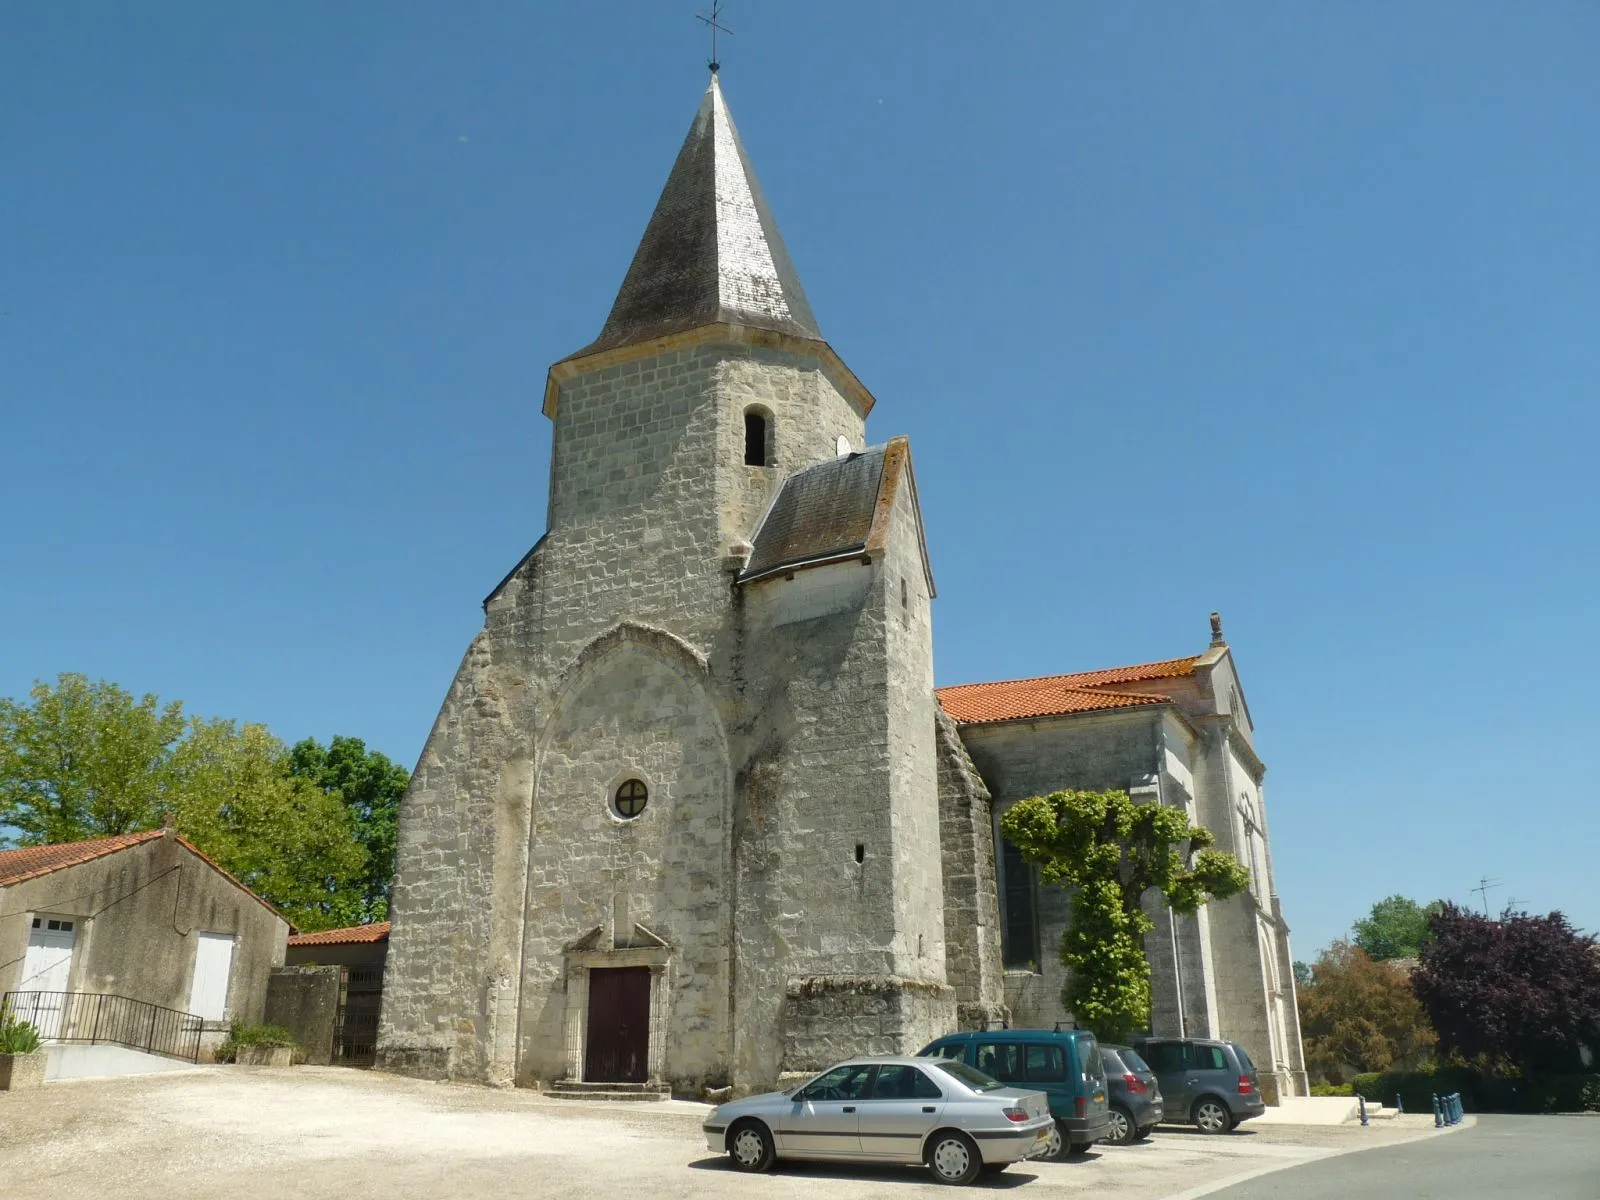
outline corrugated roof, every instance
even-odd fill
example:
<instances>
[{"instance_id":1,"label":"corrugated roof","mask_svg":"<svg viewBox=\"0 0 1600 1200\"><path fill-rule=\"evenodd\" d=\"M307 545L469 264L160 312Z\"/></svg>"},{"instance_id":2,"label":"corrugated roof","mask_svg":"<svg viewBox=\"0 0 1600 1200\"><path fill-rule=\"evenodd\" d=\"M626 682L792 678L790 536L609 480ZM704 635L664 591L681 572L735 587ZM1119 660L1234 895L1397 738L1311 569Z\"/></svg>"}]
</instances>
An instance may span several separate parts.
<instances>
[{"instance_id":1,"label":"corrugated roof","mask_svg":"<svg viewBox=\"0 0 1600 1200\"><path fill-rule=\"evenodd\" d=\"M753 539L751 556L740 580L747 581L786 567L866 552L882 487L887 446L879 446L828 461L788 476Z\"/></svg>"},{"instance_id":2,"label":"corrugated roof","mask_svg":"<svg viewBox=\"0 0 1600 1200\"><path fill-rule=\"evenodd\" d=\"M966 724L1086 712L1165 703L1171 699L1165 695L1116 692L1109 685L1192 676L1200 656L1189 657L1079 673L951 686L937 690L936 695L946 711L959 722Z\"/></svg>"},{"instance_id":3,"label":"corrugated roof","mask_svg":"<svg viewBox=\"0 0 1600 1200\"><path fill-rule=\"evenodd\" d=\"M391 930L391 922L386 921L364 925L293 935L286 940L289 947L307 946L374 943L387 940Z\"/></svg>"},{"instance_id":4,"label":"corrugated roof","mask_svg":"<svg viewBox=\"0 0 1600 1200\"><path fill-rule=\"evenodd\" d=\"M814 316L716 81L713 75L599 338L572 357L578 357L713 323L745 325L822 340Z\"/></svg>"},{"instance_id":5,"label":"corrugated roof","mask_svg":"<svg viewBox=\"0 0 1600 1200\"><path fill-rule=\"evenodd\" d=\"M64 868L92 860L162 836L163 830L150 830L104 838L36 846L0 852L0 887L10 886Z\"/></svg>"}]
</instances>

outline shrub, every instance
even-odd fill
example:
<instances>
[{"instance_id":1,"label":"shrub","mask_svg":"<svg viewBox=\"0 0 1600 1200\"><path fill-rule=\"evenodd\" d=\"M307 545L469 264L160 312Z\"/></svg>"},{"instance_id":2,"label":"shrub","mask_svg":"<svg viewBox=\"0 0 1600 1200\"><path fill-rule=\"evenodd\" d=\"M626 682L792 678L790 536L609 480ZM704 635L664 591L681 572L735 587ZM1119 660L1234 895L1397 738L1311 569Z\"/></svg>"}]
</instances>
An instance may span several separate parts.
<instances>
[{"instance_id":1,"label":"shrub","mask_svg":"<svg viewBox=\"0 0 1600 1200\"><path fill-rule=\"evenodd\" d=\"M237 1020L232 1023L228 1037L216 1048L215 1059L219 1062L235 1062L240 1048L250 1046L287 1046L298 1049L296 1039L290 1031L279 1026L267 1025L248 1026Z\"/></svg>"},{"instance_id":2,"label":"shrub","mask_svg":"<svg viewBox=\"0 0 1600 1200\"><path fill-rule=\"evenodd\" d=\"M1310 1092L1311 1096L1349 1097L1354 1095L1354 1085L1348 1083L1342 1084L1321 1083L1311 1085Z\"/></svg>"},{"instance_id":3,"label":"shrub","mask_svg":"<svg viewBox=\"0 0 1600 1200\"><path fill-rule=\"evenodd\" d=\"M35 1026L29 1022L13 1018L8 1012L0 1011L0 1054L30 1054L38 1050L40 1043L38 1032Z\"/></svg>"}]
</instances>

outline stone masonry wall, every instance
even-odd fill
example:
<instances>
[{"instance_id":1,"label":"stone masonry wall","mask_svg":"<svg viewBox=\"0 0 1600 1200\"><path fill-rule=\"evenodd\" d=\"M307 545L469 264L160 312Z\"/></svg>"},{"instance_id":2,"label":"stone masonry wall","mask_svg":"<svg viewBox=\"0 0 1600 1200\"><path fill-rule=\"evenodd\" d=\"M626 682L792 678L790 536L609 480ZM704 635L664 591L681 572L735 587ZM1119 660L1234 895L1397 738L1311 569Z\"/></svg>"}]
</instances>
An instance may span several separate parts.
<instances>
[{"instance_id":1,"label":"stone masonry wall","mask_svg":"<svg viewBox=\"0 0 1600 1200\"><path fill-rule=\"evenodd\" d=\"M958 1025L962 1028L981 1029L1010 1020L1004 993L991 795L963 746L955 722L937 705L935 711L943 866L946 973L958 1001Z\"/></svg>"}]
</instances>

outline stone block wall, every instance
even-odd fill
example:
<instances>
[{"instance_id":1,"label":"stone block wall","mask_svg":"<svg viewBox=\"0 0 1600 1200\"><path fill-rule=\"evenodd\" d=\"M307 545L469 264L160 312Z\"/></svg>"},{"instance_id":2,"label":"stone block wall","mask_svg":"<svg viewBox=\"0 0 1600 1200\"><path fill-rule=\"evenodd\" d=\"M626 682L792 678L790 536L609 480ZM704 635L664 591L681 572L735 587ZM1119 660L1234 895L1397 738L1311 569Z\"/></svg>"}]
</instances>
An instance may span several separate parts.
<instances>
[{"instance_id":1,"label":"stone block wall","mask_svg":"<svg viewBox=\"0 0 1600 1200\"><path fill-rule=\"evenodd\" d=\"M329 966L274 967L268 978L263 1022L286 1029L295 1036L300 1061L308 1065L330 1065L339 1008L341 967Z\"/></svg>"},{"instance_id":2,"label":"stone block wall","mask_svg":"<svg viewBox=\"0 0 1600 1200\"><path fill-rule=\"evenodd\" d=\"M784 994L782 1071L785 1075L818 1072L846 1057L868 1054L897 1055L914 1054L930 1041L954 1029L955 997L951 988L928 982L887 977L815 976L791 981Z\"/></svg>"}]
</instances>

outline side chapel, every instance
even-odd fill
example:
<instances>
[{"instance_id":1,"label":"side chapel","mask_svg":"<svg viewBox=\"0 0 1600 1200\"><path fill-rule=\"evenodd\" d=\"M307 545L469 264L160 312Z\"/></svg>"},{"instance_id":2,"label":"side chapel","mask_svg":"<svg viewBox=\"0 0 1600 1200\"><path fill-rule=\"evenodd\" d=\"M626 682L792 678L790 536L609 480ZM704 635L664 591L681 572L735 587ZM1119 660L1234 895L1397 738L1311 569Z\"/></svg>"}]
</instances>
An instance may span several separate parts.
<instances>
[{"instance_id":1,"label":"side chapel","mask_svg":"<svg viewBox=\"0 0 1600 1200\"><path fill-rule=\"evenodd\" d=\"M1206 653L1139 667L934 690L930 606L935 594L910 447L904 437L868 444L873 396L823 338L713 75L599 338L550 368L542 409L554 426L547 531L484 601L485 621L452 682L401 807L378 1065L404 1073L525 1085L627 1083L693 1093L706 1086L764 1087L854 1053L908 1053L953 1028L1062 1021L1057 943L1066 908L996 836L996 815L1017 798L1063 787L1128 787L1151 802L1184 805L1252 870L1251 892L1176 921L1162 910L1147 949L1156 979L1155 1032L1240 1039L1278 1091L1305 1091L1287 932L1273 884L1252 721L1218 620Z\"/></svg>"}]
</instances>

